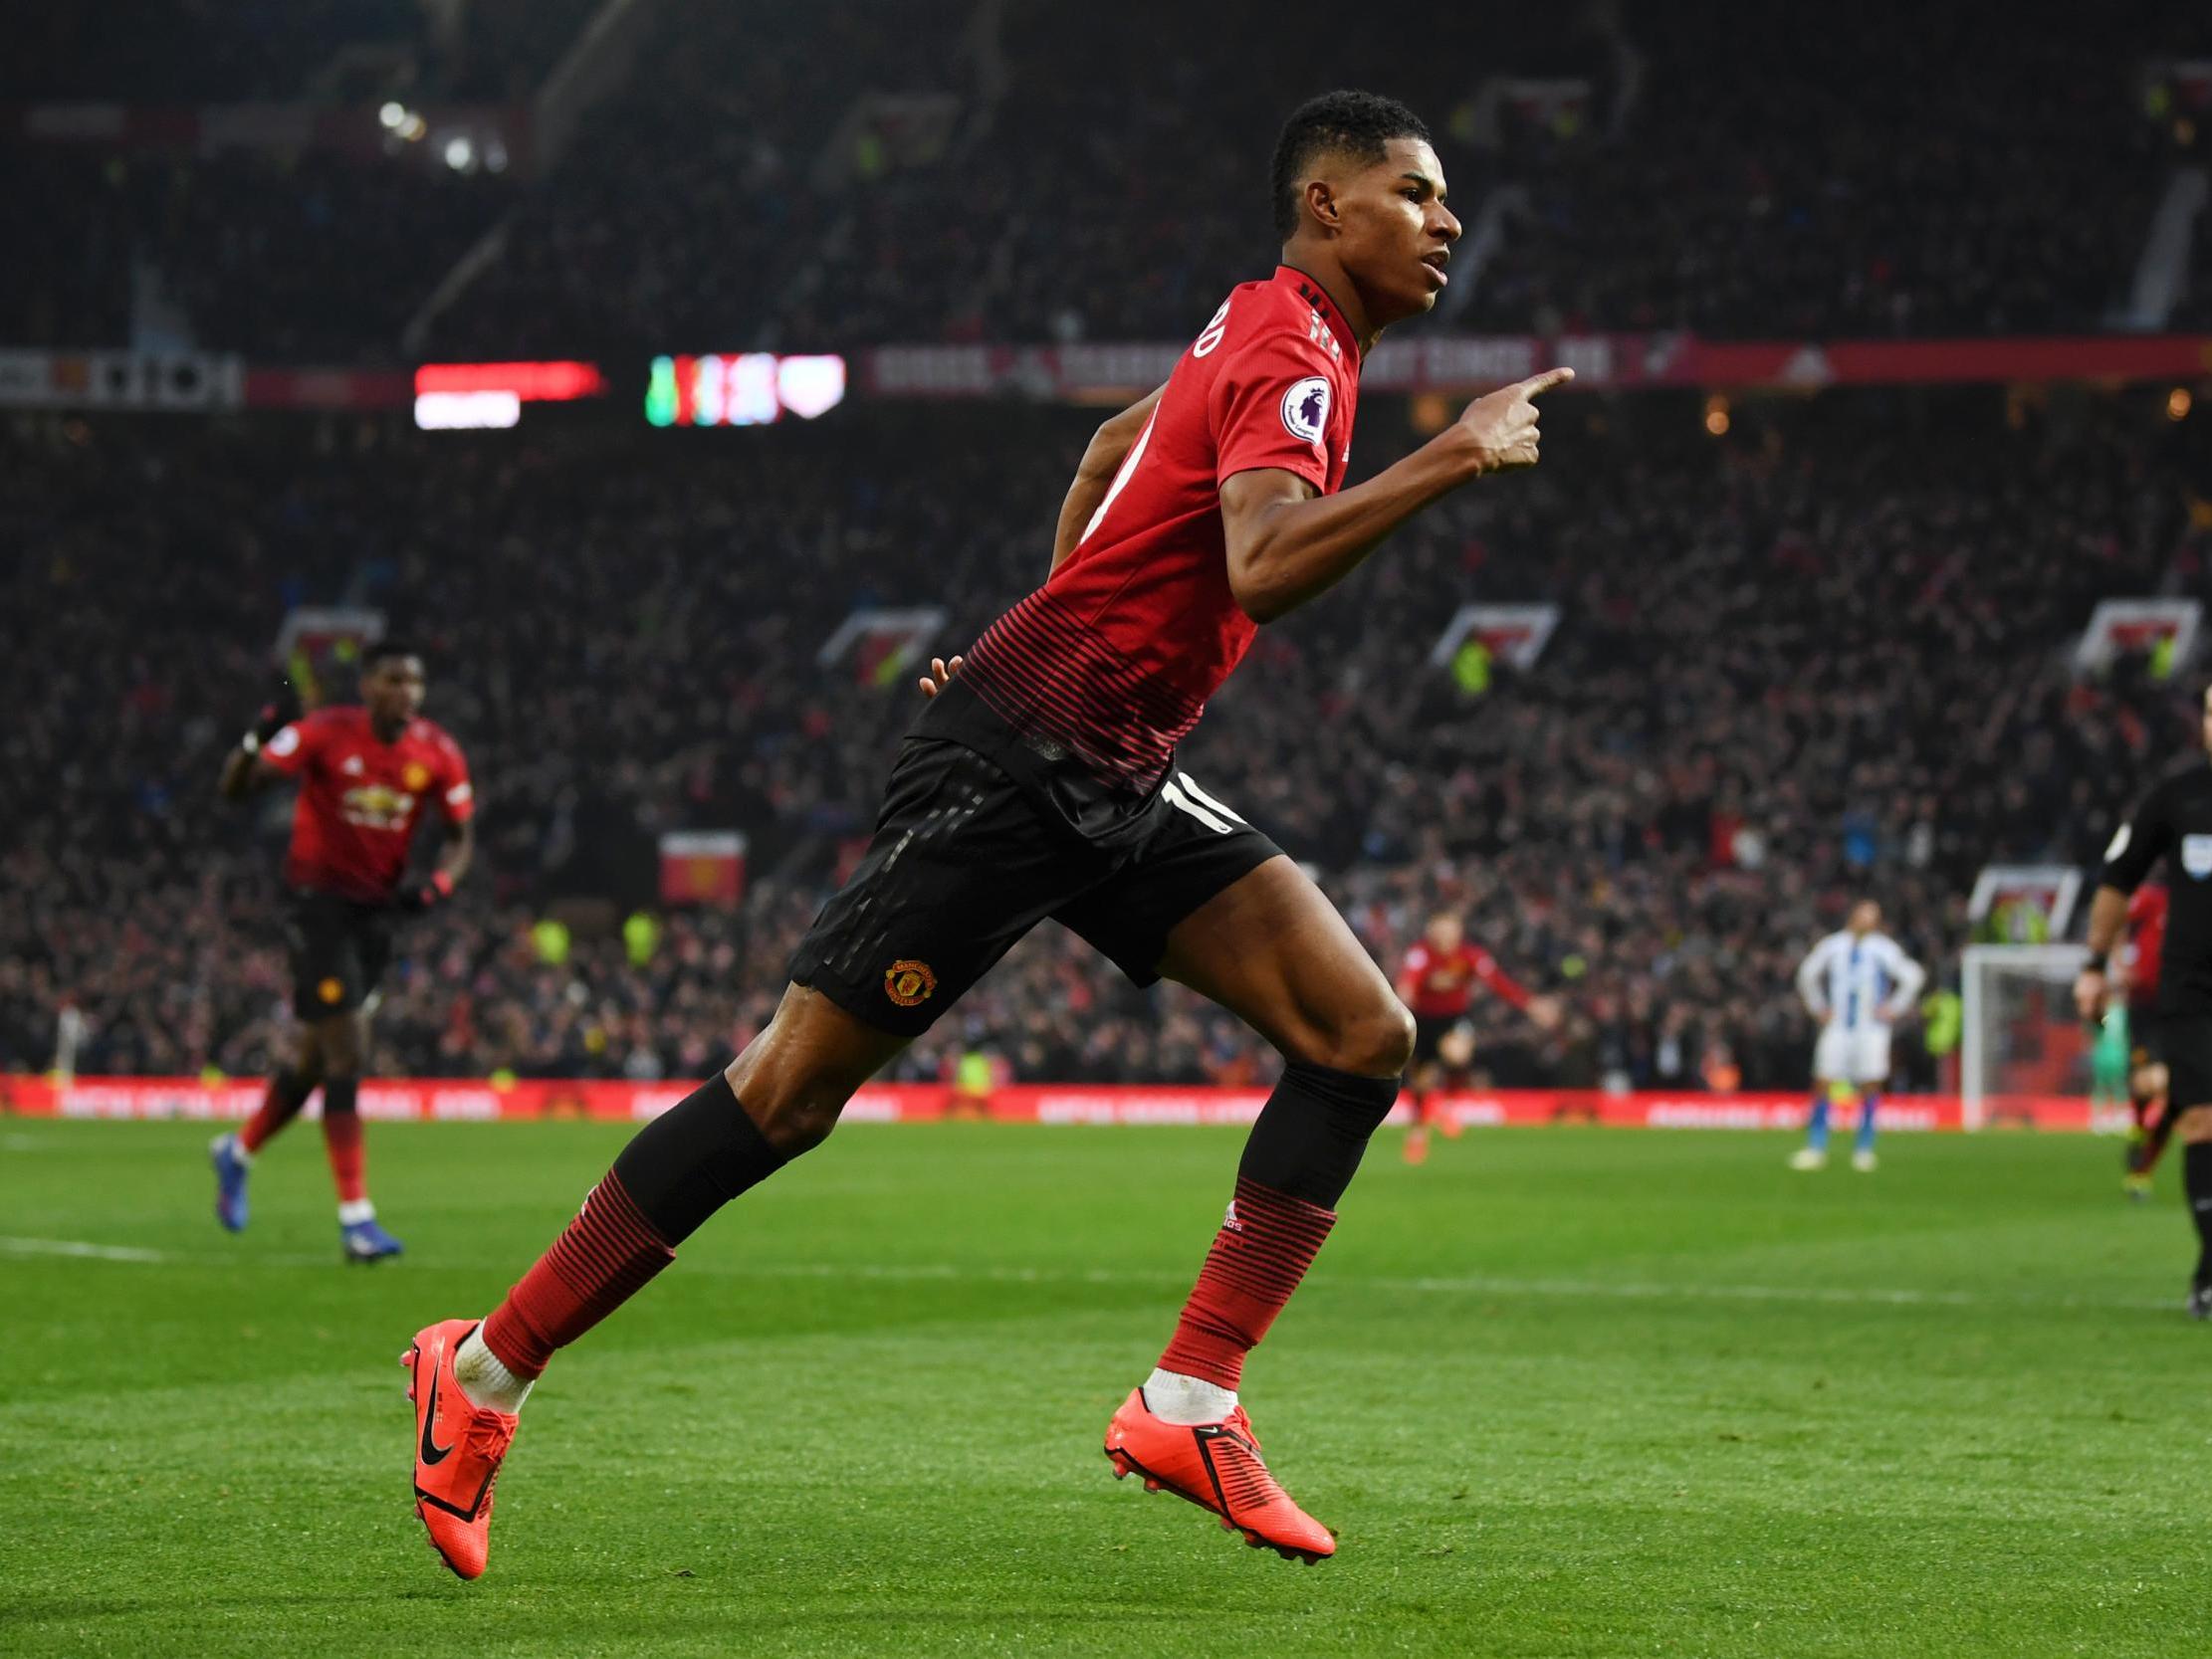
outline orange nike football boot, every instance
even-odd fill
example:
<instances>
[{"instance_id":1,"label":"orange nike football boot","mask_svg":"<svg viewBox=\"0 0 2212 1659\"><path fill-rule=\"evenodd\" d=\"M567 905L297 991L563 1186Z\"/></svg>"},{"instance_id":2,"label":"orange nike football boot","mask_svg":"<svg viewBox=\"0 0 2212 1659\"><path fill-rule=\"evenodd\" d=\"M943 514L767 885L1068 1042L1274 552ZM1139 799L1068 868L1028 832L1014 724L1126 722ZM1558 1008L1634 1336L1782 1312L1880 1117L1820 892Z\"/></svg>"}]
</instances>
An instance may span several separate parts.
<instances>
[{"instance_id":1,"label":"orange nike football boot","mask_svg":"<svg viewBox=\"0 0 2212 1659\"><path fill-rule=\"evenodd\" d=\"M414 1475L415 1508L441 1560L461 1579L476 1579L486 1569L495 1481L520 1419L515 1415L473 1405L457 1381L453 1362L459 1347L479 1322L453 1318L420 1331L399 1362L412 1374L407 1395L415 1404L417 1439Z\"/></svg>"},{"instance_id":2,"label":"orange nike football boot","mask_svg":"<svg viewBox=\"0 0 2212 1659\"><path fill-rule=\"evenodd\" d=\"M1262 1459L1257 1438L1241 1405L1220 1422L1194 1426L1169 1424L1152 1413L1141 1388L1134 1390L1110 1421L1103 1447L1119 1479L1140 1475L1147 1491L1168 1491L1218 1516L1224 1529L1241 1532L1250 1548L1273 1548L1282 1557L1312 1563L1333 1555L1336 1543L1330 1531L1300 1509L1271 1476Z\"/></svg>"}]
</instances>

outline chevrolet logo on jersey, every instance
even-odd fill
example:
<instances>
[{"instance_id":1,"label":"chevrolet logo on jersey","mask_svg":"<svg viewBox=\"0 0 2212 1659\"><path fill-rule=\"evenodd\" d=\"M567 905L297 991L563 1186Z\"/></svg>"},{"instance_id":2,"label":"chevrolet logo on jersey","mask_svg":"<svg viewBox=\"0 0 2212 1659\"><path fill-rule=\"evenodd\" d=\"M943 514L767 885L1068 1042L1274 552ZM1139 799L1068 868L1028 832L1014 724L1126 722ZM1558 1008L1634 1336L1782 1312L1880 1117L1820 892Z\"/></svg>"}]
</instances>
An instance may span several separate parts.
<instances>
[{"instance_id":1,"label":"chevrolet logo on jersey","mask_svg":"<svg viewBox=\"0 0 2212 1659\"><path fill-rule=\"evenodd\" d=\"M406 828L415 806L416 796L383 783L370 783L347 790L341 798L340 811L345 821L366 828L393 830Z\"/></svg>"}]
</instances>

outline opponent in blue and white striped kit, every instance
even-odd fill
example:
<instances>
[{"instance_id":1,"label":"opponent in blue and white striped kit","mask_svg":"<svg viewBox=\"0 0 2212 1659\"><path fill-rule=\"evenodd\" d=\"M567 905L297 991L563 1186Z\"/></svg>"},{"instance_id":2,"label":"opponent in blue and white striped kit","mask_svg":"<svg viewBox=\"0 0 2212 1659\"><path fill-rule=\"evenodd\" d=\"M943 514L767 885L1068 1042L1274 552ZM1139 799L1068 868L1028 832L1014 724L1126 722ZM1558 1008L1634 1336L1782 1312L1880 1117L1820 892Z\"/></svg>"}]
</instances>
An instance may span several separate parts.
<instances>
[{"instance_id":1,"label":"opponent in blue and white striped kit","mask_svg":"<svg viewBox=\"0 0 2212 1659\"><path fill-rule=\"evenodd\" d=\"M1808 1144L1792 1157L1793 1168L1816 1169L1825 1165L1831 1098L1845 1088L1858 1091L1862 1105L1853 1162L1865 1172L1875 1168L1874 1146L1880 1092L1890 1070L1890 1036L1893 1023L1912 1007L1927 977L1923 968L1880 929L1881 914L1878 903L1864 899L1854 906L1847 928L1823 938L1803 960L1796 977L1798 991L1821 1028L1814 1061L1815 1087L1808 1122Z\"/></svg>"}]
</instances>

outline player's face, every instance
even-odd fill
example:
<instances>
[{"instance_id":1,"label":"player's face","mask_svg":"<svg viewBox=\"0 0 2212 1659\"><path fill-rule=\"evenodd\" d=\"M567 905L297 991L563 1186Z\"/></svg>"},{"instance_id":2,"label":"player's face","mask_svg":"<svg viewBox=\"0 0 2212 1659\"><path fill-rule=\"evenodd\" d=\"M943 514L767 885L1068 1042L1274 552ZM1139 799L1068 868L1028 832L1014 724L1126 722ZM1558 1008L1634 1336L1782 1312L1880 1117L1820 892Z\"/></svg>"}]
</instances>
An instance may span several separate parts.
<instances>
[{"instance_id":1,"label":"player's face","mask_svg":"<svg viewBox=\"0 0 2212 1659\"><path fill-rule=\"evenodd\" d=\"M1379 327L1430 311L1448 282L1443 267L1462 229L1445 202L1446 184L1440 163L1431 145L1418 139L1392 139L1383 161L1348 176L1338 192L1340 254L1345 269L1358 288L1372 323Z\"/></svg>"},{"instance_id":2,"label":"player's face","mask_svg":"<svg viewBox=\"0 0 2212 1659\"><path fill-rule=\"evenodd\" d=\"M1857 934L1865 934L1876 931L1880 922L1880 911L1878 905L1870 901L1863 901L1854 907L1849 924L1850 931Z\"/></svg>"},{"instance_id":3,"label":"player's face","mask_svg":"<svg viewBox=\"0 0 2212 1659\"><path fill-rule=\"evenodd\" d=\"M411 656L381 659L363 679L363 700L372 718L383 724L400 724L413 719L423 706L426 689L425 671L421 659Z\"/></svg>"},{"instance_id":4,"label":"player's face","mask_svg":"<svg viewBox=\"0 0 2212 1659\"><path fill-rule=\"evenodd\" d=\"M1463 936L1462 925L1458 917L1451 915L1441 915L1432 919L1427 930L1427 936L1433 947L1439 951L1448 952L1457 948Z\"/></svg>"}]
</instances>

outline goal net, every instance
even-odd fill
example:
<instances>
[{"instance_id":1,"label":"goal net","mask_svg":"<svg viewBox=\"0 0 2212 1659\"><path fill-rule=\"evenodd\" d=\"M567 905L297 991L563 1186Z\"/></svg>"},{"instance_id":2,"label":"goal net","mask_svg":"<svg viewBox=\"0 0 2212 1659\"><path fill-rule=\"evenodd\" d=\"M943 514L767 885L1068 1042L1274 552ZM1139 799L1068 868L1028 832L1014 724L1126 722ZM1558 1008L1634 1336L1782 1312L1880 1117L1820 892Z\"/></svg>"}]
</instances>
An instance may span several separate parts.
<instances>
[{"instance_id":1,"label":"goal net","mask_svg":"<svg viewBox=\"0 0 2212 1659\"><path fill-rule=\"evenodd\" d=\"M2073 1010L2072 983L2088 954L2080 944L1982 944L1968 946L1962 957L1963 1025L1960 1078L1962 1119L1968 1130L2030 1118L2030 1102L2056 1097L2086 1098L2090 1094L2093 1035Z\"/></svg>"}]
</instances>

